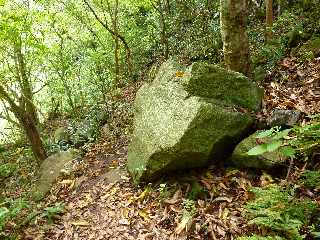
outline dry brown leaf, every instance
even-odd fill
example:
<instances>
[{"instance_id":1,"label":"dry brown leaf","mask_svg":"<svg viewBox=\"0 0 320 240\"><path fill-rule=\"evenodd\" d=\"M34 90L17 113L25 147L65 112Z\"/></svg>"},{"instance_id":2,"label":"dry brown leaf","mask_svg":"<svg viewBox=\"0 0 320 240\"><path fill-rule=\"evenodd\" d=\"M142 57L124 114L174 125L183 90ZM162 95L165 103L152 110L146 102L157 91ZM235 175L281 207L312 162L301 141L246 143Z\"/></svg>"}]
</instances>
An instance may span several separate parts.
<instances>
[{"instance_id":1,"label":"dry brown leaf","mask_svg":"<svg viewBox=\"0 0 320 240\"><path fill-rule=\"evenodd\" d=\"M175 204L180 201L181 194L181 190L179 188L175 193L172 198L168 200L164 200L165 203L170 204Z\"/></svg>"},{"instance_id":2,"label":"dry brown leaf","mask_svg":"<svg viewBox=\"0 0 320 240\"><path fill-rule=\"evenodd\" d=\"M77 220L79 221L75 221L71 222L72 225L77 226L90 226L90 223L85 220Z\"/></svg>"}]
</instances>

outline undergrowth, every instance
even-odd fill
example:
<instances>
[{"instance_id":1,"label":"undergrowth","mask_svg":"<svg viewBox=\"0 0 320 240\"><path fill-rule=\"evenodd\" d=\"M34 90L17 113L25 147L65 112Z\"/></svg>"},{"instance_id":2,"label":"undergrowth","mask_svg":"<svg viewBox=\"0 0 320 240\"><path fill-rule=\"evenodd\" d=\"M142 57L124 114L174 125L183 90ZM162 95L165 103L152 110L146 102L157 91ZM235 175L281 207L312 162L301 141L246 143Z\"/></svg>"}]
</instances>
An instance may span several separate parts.
<instances>
[{"instance_id":1,"label":"undergrowth","mask_svg":"<svg viewBox=\"0 0 320 240\"><path fill-rule=\"evenodd\" d=\"M248 219L250 225L254 225L271 235L265 238L261 238L258 236L254 236L246 238L239 238L241 239L277 239L271 237L278 236L278 239L299 240L305 239L307 234L317 235L316 226L310 221L317 208L316 203L310 199L306 198L297 198L295 195L295 187L288 188L282 187L276 184L271 184L264 188L256 187L251 190L254 194L255 198L246 204L246 216Z\"/></svg>"},{"instance_id":2,"label":"undergrowth","mask_svg":"<svg viewBox=\"0 0 320 240\"><path fill-rule=\"evenodd\" d=\"M281 152L284 156L292 158L299 156L302 160L309 160L313 153L318 150L320 139L320 123L319 116L316 116L310 123L283 130L279 127L274 127L268 130L263 131L259 133L256 137L261 143L248 151L247 155L258 155L262 154L266 152L272 152L277 150Z\"/></svg>"}]
</instances>

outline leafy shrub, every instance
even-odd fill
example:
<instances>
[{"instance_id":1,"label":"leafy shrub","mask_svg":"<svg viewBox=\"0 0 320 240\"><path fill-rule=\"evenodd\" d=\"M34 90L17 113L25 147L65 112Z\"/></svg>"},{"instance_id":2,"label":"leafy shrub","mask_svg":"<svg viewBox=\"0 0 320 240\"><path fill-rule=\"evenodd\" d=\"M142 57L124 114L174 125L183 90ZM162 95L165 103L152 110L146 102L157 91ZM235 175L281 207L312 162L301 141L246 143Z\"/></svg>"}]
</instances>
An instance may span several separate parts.
<instances>
[{"instance_id":1,"label":"leafy shrub","mask_svg":"<svg viewBox=\"0 0 320 240\"><path fill-rule=\"evenodd\" d=\"M15 200L9 199L0 204L0 231L2 231L5 227L8 222L9 221L17 217L21 214L23 210L28 209L30 206L24 199L20 198Z\"/></svg>"},{"instance_id":2,"label":"leafy shrub","mask_svg":"<svg viewBox=\"0 0 320 240\"><path fill-rule=\"evenodd\" d=\"M297 14L287 11L286 11L274 21L272 30L273 34L273 40L268 42L265 41L265 29L262 24L257 25L255 20L253 20L249 29L248 36L252 44L252 60L253 68L255 69L259 66L263 66L264 70L271 70L285 55L290 44L298 38L294 37L295 38L289 37L294 33L298 33L303 33L303 27L301 21L297 15ZM292 35L297 36L297 34Z\"/></svg>"},{"instance_id":3,"label":"leafy shrub","mask_svg":"<svg viewBox=\"0 0 320 240\"><path fill-rule=\"evenodd\" d=\"M255 199L247 203L246 207L247 211L247 216L249 219L249 224L252 224L275 233L280 236L287 238L285 239L297 240L304 239L304 236L299 232L303 226L307 226L313 213L317 208L316 204L308 199L302 200L296 199L294 196L294 189L286 189L275 184L271 184L265 188L253 188L252 191L255 195Z\"/></svg>"},{"instance_id":4,"label":"leafy shrub","mask_svg":"<svg viewBox=\"0 0 320 240\"><path fill-rule=\"evenodd\" d=\"M53 223L53 221L57 216L65 211L65 204L63 203L57 203L53 206L45 208L43 214L42 213L41 217L45 217L47 218L49 223Z\"/></svg>"},{"instance_id":5,"label":"leafy shrub","mask_svg":"<svg viewBox=\"0 0 320 240\"><path fill-rule=\"evenodd\" d=\"M7 163L5 164L1 164L0 167L0 178L6 178L10 176L15 172L17 167L16 166L16 165L11 163Z\"/></svg>"},{"instance_id":6,"label":"leafy shrub","mask_svg":"<svg viewBox=\"0 0 320 240\"><path fill-rule=\"evenodd\" d=\"M302 184L309 188L315 188L320 187L320 172L318 171L312 171L308 170L304 172L300 178Z\"/></svg>"},{"instance_id":7,"label":"leafy shrub","mask_svg":"<svg viewBox=\"0 0 320 240\"><path fill-rule=\"evenodd\" d=\"M320 140L320 121L316 120L308 124L301 126L295 126L294 128L282 130L278 127L271 128L271 129L260 132L257 136L263 143L254 147L248 151L248 155L258 155L262 154L266 152L271 152L279 149L282 153L284 155L288 157L294 157L298 153L305 156L306 158L311 155L314 150L318 147ZM269 141L264 142L263 139L267 139ZM288 136L290 132L290 138Z\"/></svg>"},{"instance_id":8,"label":"leafy shrub","mask_svg":"<svg viewBox=\"0 0 320 240\"><path fill-rule=\"evenodd\" d=\"M268 130L263 131L258 134L257 134L256 138L259 139L262 143L249 150L247 153L249 155L258 155L262 154L266 152L272 152L280 148L280 150L284 156L291 157L293 157L295 153L295 149L293 149L290 145L285 143L285 140L288 135L291 131L291 129L280 130L280 128L279 127L275 127Z\"/></svg>"},{"instance_id":9,"label":"leafy shrub","mask_svg":"<svg viewBox=\"0 0 320 240\"><path fill-rule=\"evenodd\" d=\"M202 186L196 181L192 181L191 184L191 188L189 192L188 191L187 199L192 200L197 200L199 197L205 193L206 193L206 189Z\"/></svg>"}]
</instances>

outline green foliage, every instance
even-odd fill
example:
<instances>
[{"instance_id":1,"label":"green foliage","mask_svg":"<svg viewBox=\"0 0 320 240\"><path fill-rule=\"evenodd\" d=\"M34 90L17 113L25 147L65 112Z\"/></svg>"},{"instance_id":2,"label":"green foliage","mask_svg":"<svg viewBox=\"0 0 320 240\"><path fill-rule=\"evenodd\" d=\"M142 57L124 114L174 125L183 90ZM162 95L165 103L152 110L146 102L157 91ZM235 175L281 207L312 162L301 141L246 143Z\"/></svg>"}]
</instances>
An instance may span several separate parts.
<instances>
[{"instance_id":1,"label":"green foliage","mask_svg":"<svg viewBox=\"0 0 320 240\"><path fill-rule=\"evenodd\" d=\"M192 200L197 200L201 194L205 193L206 191L206 189L196 181L192 181L191 184L191 190L188 192L187 199Z\"/></svg>"},{"instance_id":2,"label":"green foliage","mask_svg":"<svg viewBox=\"0 0 320 240\"><path fill-rule=\"evenodd\" d=\"M195 203L196 204L194 200L186 199L185 199L182 204L183 212L183 217L185 218L192 217L196 212L196 207Z\"/></svg>"},{"instance_id":3,"label":"green foliage","mask_svg":"<svg viewBox=\"0 0 320 240\"><path fill-rule=\"evenodd\" d=\"M285 156L290 157L295 157L298 153L306 157L310 156L313 151L317 148L320 141L320 122L315 117L310 123L300 126L296 126L291 129L282 130L278 127L271 128L271 129L260 132L257 136L263 143L254 147L247 152L248 155L258 155L262 154L266 152L271 152L279 149L281 153Z\"/></svg>"},{"instance_id":4,"label":"green foliage","mask_svg":"<svg viewBox=\"0 0 320 240\"><path fill-rule=\"evenodd\" d=\"M295 153L295 150L291 147L286 145L284 140L286 139L288 135L291 131L291 129L280 130L280 128L279 127L275 127L268 130L263 131L257 134L256 138L264 140L265 143L258 145L251 149L246 153L249 155L260 155L267 152L272 152L280 148L281 153L285 156L290 157L294 157Z\"/></svg>"},{"instance_id":5,"label":"green foliage","mask_svg":"<svg viewBox=\"0 0 320 240\"><path fill-rule=\"evenodd\" d=\"M0 231L2 231L5 227L8 222L9 221L15 218L19 218L19 217L23 216L23 210L30 208L30 206L27 201L22 198L19 198L14 200L10 199L6 199L4 202L0 203Z\"/></svg>"},{"instance_id":6,"label":"green foliage","mask_svg":"<svg viewBox=\"0 0 320 240\"><path fill-rule=\"evenodd\" d=\"M320 187L320 171L316 171L306 170L302 175L300 178L301 183L305 186L309 188L316 188Z\"/></svg>"},{"instance_id":7,"label":"green foliage","mask_svg":"<svg viewBox=\"0 0 320 240\"><path fill-rule=\"evenodd\" d=\"M312 121L311 123L300 126L297 126L292 129L295 137L293 139L289 140L288 141L288 142L291 146L295 148L304 155L306 156L310 156L314 150L318 147L318 143L320 142L320 122L319 120L316 116Z\"/></svg>"},{"instance_id":8,"label":"green foliage","mask_svg":"<svg viewBox=\"0 0 320 240\"><path fill-rule=\"evenodd\" d=\"M284 238L277 236L272 236L262 237L264 236L252 235L254 236L242 237L237 238L237 240L284 240Z\"/></svg>"},{"instance_id":9,"label":"green foliage","mask_svg":"<svg viewBox=\"0 0 320 240\"><path fill-rule=\"evenodd\" d=\"M9 222L14 223L14 231L18 231L20 227L24 226L37 217L47 219L49 224L52 224L54 219L60 214L65 211L65 203L56 203L52 206L47 207L43 209L43 206L35 206L33 202L25 200L24 198L18 198L16 199L6 199L4 202L0 203L0 232L5 229L6 226ZM1 233L0 236L1 239Z\"/></svg>"},{"instance_id":10,"label":"green foliage","mask_svg":"<svg viewBox=\"0 0 320 240\"><path fill-rule=\"evenodd\" d=\"M41 216L42 217L44 217L48 219L48 223L51 224L56 217L65 211L65 204L63 203L55 203L55 205L50 207L44 208L43 213Z\"/></svg>"},{"instance_id":11,"label":"green foliage","mask_svg":"<svg viewBox=\"0 0 320 240\"><path fill-rule=\"evenodd\" d=\"M169 188L166 183L161 183L159 186L158 190L160 194L160 199L165 199L169 197L170 193Z\"/></svg>"},{"instance_id":12,"label":"green foliage","mask_svg":"<svg viewBox=\"0 0 320 240\"><path fill-rule=\"evenodd\" d=\"M298 26L300 27L300 21L298 16L293 13L286 11L279 17L274 22L272 31L273 33L273 40L268 42L265 41L264 32L265 34L264 24L256 24L256 20L252 18L252 27L250 24L248 35L252 43L252 65L255 70L258 66L262 66L265 71L270 70L283 58L286 53L288 45L288 39L286 35L287 34Z\"/></svg>"},{"instance_id":13,"label":"green foliage","mask_svg":"<svg viewBox=\"0 0 320 240\"><path fill-rule=\"evenodd\" d=\"M13 175L17 168L17 166L15 164L11 163L7 163L5 164L1 164L0 167L0 179L2 178L6 178Z\"/></svg>"},{"instance_id":14,"label":"green foliage","mask_svg":"<svg viewBox=\"0 0 320 240\"><path fill-rule=\"evenodd\" d=\"M284 237L286 239L297 240L304 239L304 236L299 232L303 226L308 225L310 218L317 207L315 203L307 199L296 199L294 195L294 189L286 189L275 184L271 184L265 188L253 188L252 191L255 195L255 199L247 203L246 207L247 211L247 216L249 220L249 224L253 224L275 233L280 236Z\"/></svg>"}]
</instances>

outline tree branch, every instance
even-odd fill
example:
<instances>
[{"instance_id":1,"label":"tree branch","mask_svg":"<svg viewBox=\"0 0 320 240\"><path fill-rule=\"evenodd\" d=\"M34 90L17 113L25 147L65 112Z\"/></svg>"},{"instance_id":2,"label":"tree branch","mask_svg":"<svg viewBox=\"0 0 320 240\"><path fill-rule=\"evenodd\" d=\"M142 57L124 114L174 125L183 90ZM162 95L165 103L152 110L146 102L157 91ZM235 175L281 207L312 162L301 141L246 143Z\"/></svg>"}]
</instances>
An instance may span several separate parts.
<instances>
[{"instance_id":1,"label":"tree branch","mask_svg":"<svg viewBox=\"0 0 320 240\"><path fill-rule=\"evenodd\" d=\"M118 33L112 30L107 23L107 22L105 23L101 20L95 11L92 7L88 2L87 0L82 0L92 13L97 21L110 33L115 37L119 38L122 42L127 50L130 49L129 46L123 36L122 36Z\"/></svg>"}]
</instances>

